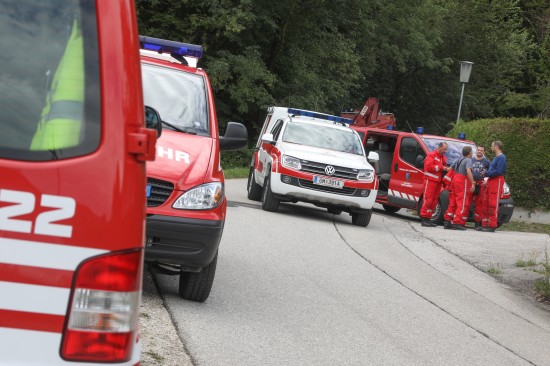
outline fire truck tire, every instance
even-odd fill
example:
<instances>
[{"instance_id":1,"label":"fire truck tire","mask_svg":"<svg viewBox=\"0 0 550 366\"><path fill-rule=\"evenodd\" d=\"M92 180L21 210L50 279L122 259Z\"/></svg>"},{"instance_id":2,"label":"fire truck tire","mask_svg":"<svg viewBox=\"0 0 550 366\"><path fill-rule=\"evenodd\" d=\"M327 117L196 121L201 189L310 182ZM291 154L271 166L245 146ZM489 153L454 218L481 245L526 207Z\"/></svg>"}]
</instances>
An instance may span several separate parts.
<instances>
[{"instance_id":1,"label":"fire truck tire","mask_svg":"<svg viewBox=\"0 0 550 366\"><path fill-rule=\"evenodd\" d=\"M280 200L275 196L271 190L270 185L270 176L267 176L264 183L262 194L262 209L266 211L274 212L278 211Z\"/></svg>"},{"instance_id":2,"label":"fire truck tire","mask_svg":"<svg viewBox=\"0 0 550 366\"><path fill-rule=\"evenodd\" d=\"M254 181L254 168L252 167L251 166L248 179L247 190L248 194L247 195L248 199L255 201L260 201L262 196L262 187Z\"/></svg>"},{"instance_id":3,"label":"fire truck tire","mask_svg":"<svg viewBox=\"0 0 550 366\"><path fill-rule=\"evenodd\" d=\"M200 272L185 272L180 270L179 291L180 297L186 300L197 302L204 302L209 296L214 280L217 264L217 259L218 255L217 252L213 260L208 266L203 268Z\"/></svg>"},{"instance_id":4,"label":"fire truck tire","mask_svg":"<svg viewBox=\"0 0 550 366\"><path fill-rule=\"evenodd\" d=\"M352 224L358 226L367 227L370 222L372 214L372 209L368 210L368 211L360 213L352 213Z\"/></svg>"},{"instance_id":5,"label":"fire truck tire","mask_svg":"<svg viewBox=\"0 0 550 366\"><path fill-rule=\"evenodd\" d=\"M394 213L398 212L401 208L399 207L387 205L382 205L384 209L384 210L390 213Z\"/></svg>"}]
</instances>

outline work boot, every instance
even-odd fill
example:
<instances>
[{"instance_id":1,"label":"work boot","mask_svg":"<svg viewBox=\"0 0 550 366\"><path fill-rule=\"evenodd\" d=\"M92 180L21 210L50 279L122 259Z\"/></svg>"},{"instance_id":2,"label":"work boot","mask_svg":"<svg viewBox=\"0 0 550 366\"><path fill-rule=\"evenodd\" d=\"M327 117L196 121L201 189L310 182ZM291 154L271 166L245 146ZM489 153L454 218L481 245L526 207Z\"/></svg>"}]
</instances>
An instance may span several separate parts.
<instances>
[{"instance_id":1,"label":"work boot","mask_svg":"<svg viewBox=\"0 0 550 366\"><path fill-rule=\"evenodd\" d=\"M475 222L475 228L473 228L477 231L482 231L483 229L481 222Z\"/></svg>"},{"instance_id":2,"label":"work boot","mask_svg":"<svg viewBox=\"0 0 550 366\"><path fill-rule=\"evenodd\" d=\"M486 227L481 230L484 232L494 232L497 230L494 228Z\"/></svg>"},{"instance_id":3,"label":"work boot","mask_svg":"<svg viewBox=\"0 0 550 366\"><path fill-rule=\"evenodd\" d=\"M453 230L467 230L465 226L466 225L463 225L453 224L452 227Z\"/></svg>"},{"instance_id":4,"label":"work boot","mask_svg":"<svg viewBox=\"0 0 550 366\"><path fill-rule=\"evenodd\" d=\"M445 220L444 223L444 229L451 229L453 228L452 225L451 221L447 220Z\"/></svg>"},{"instance_id":5,"label":"work boot","mask_svg":"<svg viewBox=\"0 0 550 366\"><path fill-rule=\"evenodd\" d=\"M428 227L435 227L438 226L429 219L423 218L422 221L421 226Z\"/></svg>"}]
</instances>

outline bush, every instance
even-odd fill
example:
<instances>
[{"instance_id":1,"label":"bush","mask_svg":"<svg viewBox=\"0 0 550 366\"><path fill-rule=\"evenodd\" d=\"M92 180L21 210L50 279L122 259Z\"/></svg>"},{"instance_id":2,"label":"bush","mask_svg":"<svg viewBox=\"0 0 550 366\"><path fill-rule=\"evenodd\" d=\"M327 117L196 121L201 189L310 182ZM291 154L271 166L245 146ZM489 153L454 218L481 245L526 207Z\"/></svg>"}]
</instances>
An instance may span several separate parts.
<instances>
[{"instance_id":1,"label":"bush","mask_svg":"<svg viewBox=\"0 0 550 366\"><path fill-rule=\"evenodd\" d=\"M507 158L507 165L506 180L512 191L512 195L516 205L530 210L539 209L550 210L550 162L548 158L550 154L550 120L521 118L506 119L501 118L462 122L451 130L447 136L456 137L459 132L465 132L468 139L486 147L487 155L491 160L493 157L489 147L492 141L498 140L502 141L504 146L503 150Z\"/></svg>"},{"instance_id":2,"label":"bush","mask_svg":"<svg viewBox=\"0 0 550 366\"><path fill-rule=\"evenodd\" d=\"M252 156L254 149L252 148L244 148L246 149L231 151L221 151L221 160L222 168L226 169L235 168L249 167L251 162Z\"/></svg>"}]
</instances>

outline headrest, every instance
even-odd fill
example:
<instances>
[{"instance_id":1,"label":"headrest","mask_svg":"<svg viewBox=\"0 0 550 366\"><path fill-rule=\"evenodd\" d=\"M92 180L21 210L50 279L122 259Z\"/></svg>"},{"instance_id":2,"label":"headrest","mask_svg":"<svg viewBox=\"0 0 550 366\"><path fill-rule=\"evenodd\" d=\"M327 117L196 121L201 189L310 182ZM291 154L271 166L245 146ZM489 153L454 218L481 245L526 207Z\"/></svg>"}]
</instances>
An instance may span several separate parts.
<instances>
[{"instance_id":1,"label":"headrest","mask_svg":"<svg viewBox=\"0 0 550 366\"><path fill-rule=\"evenodd\" d=\"M383 142L379 142L379 150L382 151L386 151L384 152L390 151L389 146L388 144Z\"/></svg>"}]
</instances>

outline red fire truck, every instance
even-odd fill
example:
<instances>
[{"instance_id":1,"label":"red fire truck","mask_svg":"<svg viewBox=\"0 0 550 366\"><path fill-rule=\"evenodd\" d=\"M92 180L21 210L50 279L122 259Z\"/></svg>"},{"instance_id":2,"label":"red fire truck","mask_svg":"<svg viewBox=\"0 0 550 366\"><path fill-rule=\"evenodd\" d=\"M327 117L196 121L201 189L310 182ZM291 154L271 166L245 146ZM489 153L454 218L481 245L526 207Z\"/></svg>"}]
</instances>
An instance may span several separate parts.
<instances>
[{"instance_id":1,"label":"red fire truck","mask_svg":"<svg viewBox=\"0 0 550 366\"><path fill-rule=\"evenodd\" d=\"M0 68L0 207L0 365L46 365L106 363L121 365L138 365L140 348L138 322L142 275L146 182L144 161L154 159L157 130L145 129L136 19L133 0L86 1L72 0L28 1L0 0L1 47Z\"/></svg>"},{"instance_id":2,"label":"red fire truck","mask_svg":"<svg viewBox=\"0 0 550 366\"><path fill-rule=\"evenodd\" d=\"M398 131L392 128L386 129L355 126L350 126L357 131L362 139L366 152L374 152L378 154L379 160L373 163L376 174L380 182L376 202L383 205L386 211L394 213L403 208L413 209L419 211L422 205L423 183L423 165L424 159L428 153L434 150L441 141L447 142L449 148L447 154L448 163L451 165L462 156L462 147L469 144L475 152L476 147L474 142L466 140L464 135L459 139L433 135L425 134L423 128L419 127L416 132ZM514 205L509 186L505 183L503 192L499 202L499 225L509 222L513 213ZM442 189L432 220L439 224L443 224L443 216L448 206L449 191Z\"/></svg>"}]
</instances>

